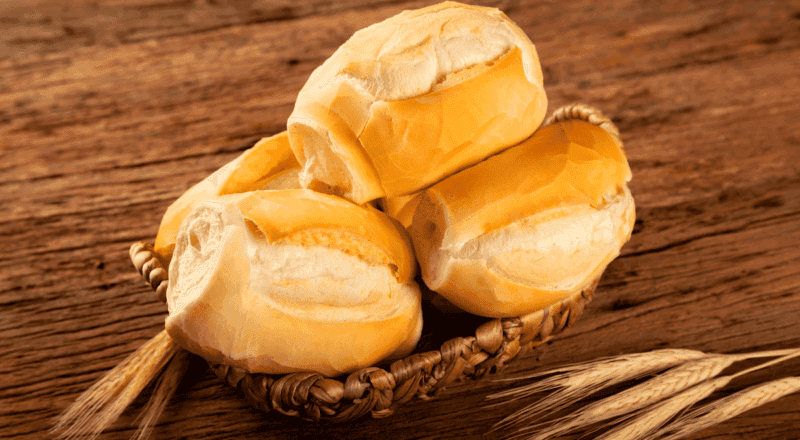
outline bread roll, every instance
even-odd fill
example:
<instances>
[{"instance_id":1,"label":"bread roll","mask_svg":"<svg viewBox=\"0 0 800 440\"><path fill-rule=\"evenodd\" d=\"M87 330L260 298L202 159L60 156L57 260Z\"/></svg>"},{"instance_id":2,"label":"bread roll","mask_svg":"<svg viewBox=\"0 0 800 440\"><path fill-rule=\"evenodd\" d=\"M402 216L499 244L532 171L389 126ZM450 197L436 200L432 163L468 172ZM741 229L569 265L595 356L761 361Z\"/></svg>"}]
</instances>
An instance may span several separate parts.
<instances>
[{"instance_id":1,"label":"bread roll","mask_svg":"<svg viewBox=\"0 0 800 440\"><path fill-rule=\"evenodd\" d=\"M183 219L203 200L216 198L222 195L240 193L260 189L285 189L300 188L298 177L300 167L289 145L287 132L285 131L271 137L262 139L235 159L189 189L168 208L160 225L154 248L166 261L170 260L175 244L175 239Z\"/></svg>"},{"instance_id":2,"label":"bread roll","mask_svg":"<svg viewBox=\"0 0 800 440\"><path fill-rule=\"evenodd\" d=\"M622 245L629 239L635 218L634 202L627 187L631 174L622 146L603 129L583 121L565 121L543 128L524 142L444 180L423 192L409 229L426 285L466 311L483 316L500 317L518 316L544 307L590 286L618 254Z\"/></svg>"},{"instance_id":3,"label":"bread roll","mask_svg":"<svg viewBox=\"0 0 800 440\"><path fill-rule=\"evenodd\" d=\"M224 196L200 203L187 217L181 226L169 271L167 332L180 346L211 361L240 367L250 372L281 374L299 371L311 371L332 377L372 365L388 357L402 357L411 352L419 339L422 325L420 291L413 280L415 267L411 245L403 230L384 214L370 207L358 206L338 197L297 189L293 190L260 191Z\"/></svg>"},{"instance_id":4,"label":"bread roll","mask_svg":"<svg viewBox=\"0 0 800 440\"><path fill-rule=\"evenodd\" d=\"M357 32L312 74L300 92L288 123L290 144L303 167L300 179L303 187L341 196L360 204L382 197L394 197L412 193L529 137L543 120L547 104L538 57L534 46L522 30L496 9L447 2L417 10L407 11Z\"/></svg>"}]
</instances>

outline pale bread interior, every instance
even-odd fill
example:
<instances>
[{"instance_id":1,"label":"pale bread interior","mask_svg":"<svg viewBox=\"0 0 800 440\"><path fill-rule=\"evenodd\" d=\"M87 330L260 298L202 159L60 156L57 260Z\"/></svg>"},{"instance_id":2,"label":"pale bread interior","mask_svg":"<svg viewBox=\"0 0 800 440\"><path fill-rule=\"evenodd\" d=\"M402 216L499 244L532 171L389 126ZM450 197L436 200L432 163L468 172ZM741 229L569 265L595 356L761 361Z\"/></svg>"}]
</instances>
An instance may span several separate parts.
<instances>
[{"instance_id":1,"label":"pale bread interior","mask_svg":"<svg viewBox=\"0 0 800 440\"><path fill-rule=\"evenodd\" d=\"M328 246L308 245L308 234L300 234L297 244L289 236L278 243L269 243L255 225L224 198L218 200L204 201L187 217L179 232L170 270L170 283L167 295L169 314L166 329L188 349L208 358L264 372L286 372L312 369L324 374L337 374L361 364L342 347L340 360L314 348L314 335L297 333L296 340L270 340L264 327L278 323L283 330L298 326L323 329L326 324L341 324L356 332L363 323L383 323L391 337L373 347L375 354L360 353L367 363L388 357L406 355L413 349L421 332L420 291L414 283L401 284L396 279L393 265L376 263L373 256L382 254L361 242L349 249L360 249L371 255L367 258ZM330 242L330 237L322 237L318 243ZM273 322L260 322L271 315ZM321 359L314 359L315 351L320 353Z\"/></svg>"},{"instance_id":2,"label":"pale bread interior","mask_svg":"<svg viewBox=\"0 0 800 440\"><path fill-rule=\"evenodd\" d=\"M587 205L557 208L534 214L497 230L490 231L455 248L437 248L429 259L430 267L426 281L431 289L435 290L441 286L448 275L450 265L459 260L477 260L485 263L486 269L500 278L539 290L580 291L600 266L618 254L623 243L629 238L632 228L633 200L626 186L623 192L609 199L606 204L598 209Z\"/></svg>"}]
</instances>

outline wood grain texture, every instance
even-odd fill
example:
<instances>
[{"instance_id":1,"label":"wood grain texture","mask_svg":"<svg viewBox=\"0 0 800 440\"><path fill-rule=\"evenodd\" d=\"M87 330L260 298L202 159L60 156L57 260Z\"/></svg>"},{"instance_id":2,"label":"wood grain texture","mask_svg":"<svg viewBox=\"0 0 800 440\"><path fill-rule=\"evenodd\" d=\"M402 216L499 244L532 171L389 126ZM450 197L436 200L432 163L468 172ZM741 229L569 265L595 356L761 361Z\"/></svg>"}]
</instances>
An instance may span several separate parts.
<instances>
[{"instance_id":1,"label":"wood grain texture","mask_svg":"<svg viewBox=\"0 0 800 440\"><path fill-rule=\"evenodd\" d=\"M163 210L182 192L262 137L282 131L297 93L310 73L356 30L425 2L395 1L137 0L3 2L0 9L0 249L0 438L46 438L54 417L102 375L162 328L165 310L132 267L126 250L134 240L153 241ZM571 362L665 347L731 352L800 347L800 47L800 1L630 0L607 2L517 1L475 2L500 7L527 32L539 51L551 108L580 101L603 109L620 127L635 177L630 186L637 203L637 224L631 241L607 270L594 301L577 325L556 340L515 362L496 377L507 378ZM224 384L199 367L188 379L157 425L153 438L283 439L296 438L479 438L518 405L486 408L485 396L513 385L489 380L454 385L432 401L413 401L387 419L364 419L345 425L314 424L256 411ZM800 396L792 395L693 436L697 439L783 439L800 437ZM800 362L793 361L733 382L725 391L741 390L759 380L800 374ZM134 433L135 407L100 438L127 439Z\"/></svg>"}]
</instances>

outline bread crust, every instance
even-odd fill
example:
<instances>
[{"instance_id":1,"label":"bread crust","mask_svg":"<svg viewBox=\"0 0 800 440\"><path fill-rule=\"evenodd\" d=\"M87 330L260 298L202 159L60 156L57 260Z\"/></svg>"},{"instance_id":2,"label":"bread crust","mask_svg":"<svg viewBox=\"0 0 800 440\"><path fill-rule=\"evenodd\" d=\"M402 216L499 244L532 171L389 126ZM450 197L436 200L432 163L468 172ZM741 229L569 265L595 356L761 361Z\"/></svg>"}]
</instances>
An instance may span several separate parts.
<instances>
[{"instance_id":1,"label":"bread crust","mask_svg":"<svg viewBox=\"0 0 800 440\"><path fill-rule=\"evenodd\" d=\"M368 206L359 206L337 197L296 188L296 190L258 191L224 196L201 203L188 215L180 229L170 270L171 278L166 297L170 313L166 321L167 332L182 347L211 361L240 367L250 372L281 374L298 371L312 371L325 375L334 376L368 366L388 357L406 355L413 349L420 336L422 321L420 292L413 280L415 266L411 245L403 230L382 213Z\"/></svg>"},{"instance_id":2,"label":"bread crust","mask_svg":"<svg viewBox=\"0 0 800 440\"><path fill-rule=\"evenodd\" d=\"M631 173L621 144L603 129L582 121L563 121L541 129L526 141L446 179L424 191L421 195L409 230L426 285L466 311L483 316L509 317L531 312L586 288L618 254L621 247L630 237L635 217L634 203L627 186Z\"/></svg>"},{"instance_id":3,"label":"bread crust","mask_svg":"<svg viewBox=\"0 0 800 440\"><path fill-rule=\"evenodd\" d=\"M203 200L214 199L223 195L240 193L260 189L278 189L301 188L297 176L301 168L289 145L288 133L285 131L270 137L263 138L239 156L184 192L167 210L162 219L155 242L154 249L166 261L170 261L175 245L175 240L181 224L187 215Z\"/></svg>"},{"instance_id":4,"label":"bread crust","mask_svg":"<svg viewBox=\"0 0 800 440\"><path fill-rule=\"evenodd\" d=\"M304 187L337 194L360 204L379 198L411 194L530 136L543 121L547 103L536 48L520 29L498 10L447 2L418 10L406 12L357 32L314 72L299 94L294 110L288 121L290 144L303 167L301 183Z\"/></svg>"}]
</instances>

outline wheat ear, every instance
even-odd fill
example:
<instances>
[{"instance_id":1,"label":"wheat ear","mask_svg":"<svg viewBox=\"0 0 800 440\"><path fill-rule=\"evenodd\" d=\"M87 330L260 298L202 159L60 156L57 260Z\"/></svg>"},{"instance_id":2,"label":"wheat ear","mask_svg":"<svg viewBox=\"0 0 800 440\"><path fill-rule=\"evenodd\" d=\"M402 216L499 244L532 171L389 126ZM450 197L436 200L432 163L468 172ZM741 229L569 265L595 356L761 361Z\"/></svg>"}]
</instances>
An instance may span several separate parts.
<instances>
[{"instance_id":1,"label":"wheat ear","mask_svg":"<svg viewBox=\"0 0 800 440\"><path fill-rule=\"evenodd\" d=\"M544 440L556 437L577 428L586 426L623 415L632 413L674 395L679 392L717 375L738 359L733 356L711 356L704 359L698 359L676 367L645 382L580 409L576 412L548 423L549 427L538 432L532 439L537 440ZM520 429L519 437L523 432L537 429L536 425Z\"/></svg>"},{"instance_id":2,"label":"wheat ear","mask_svg":"<svg viewBox=\"0 0 800 440\"><path fill-rule=\"evenodd\" d=\"M721 377L703 382L670 398L627 417L629 421L597 438L597 440L648 440L658 438L656 431L672 419L693 405L707 397L716 390L725 386L734 378L759 370L789 359L800 356L800 349L770 352L754 353L747 355L733 355L740 360L778 353L784 353L784 355L776 359L739 372L733 375ZM723 420L717 420L717 424Z\"/></svg>"},{"instance_id":3,"label":"wheat ear","mask_svg":"<svg viewBox=\"0 0 800 440\"><path fill-rule=\"evenodd\" d=\"M665 440L677 440L736 416L749 410L776 400L787 395L800 391L800 377L788 377L763 384L754 386L706 405L677 419L673 424L657 432L653 437Z\"/></svg>"},{"instance_id":4,"label":"wheat ear","mask_svg":"<svg viewBox=\"0 0 800 440\"><path fill-rule=\"evenodd\" d=\"M800 348L729 355L711 354L688 350L660 350L648 353L628 355L565 367L528 377L535 377L550 374L554 371L564 373L546 378L537 383L502 392L488 397L492 399L509 396L513 400L549 389L559 389L552 394L504 419L493 427L492 431L511 425L529 425L517 430L513 438L530 436L537 439L549 438L614 417L621 417L610 424L628 420L641 415L660 402L666 405L664 399L675 396L672 406L665 406L661 411L668 411L672 407L686 409L678 402L692 402L692 397L701 396L707 387L695 387L693 393L681 396L676 394L717 375L734 362L754 358L781 357L715 382L719 386L737 376L800 355ZM529 424L546 414L557 410L610 385L642 376L671 367L669 371L648 381L558 419L540 424ZM656 429L661 425L650 422ZM530 433L542 429L546 431Z\"/></svg>"},{"instance_id":5,"label":"wheat ear","mask_svg":"<svg viewBox=\"0 0 800 440\"><path fill-rule=\"evenodd\" d=\"M676 349L666 349L645 353L630 354L573 365L513 379L502 379L513 381L536 378L561 373L557 375L545 378L534 383L488 396L488 399L507 399L504 403L520 399L551 390L557 390L537 403L529 405L498 423L493 430L516 423L531 421L570 405L604 388L626 381L639 378L651 373L664 370L691 360L702 358L709 355L699 351Z\"/></svg>"},{"instance_id":6,"label":"wheat ear","mask_svg":"<svg viewBox=\"0 0 800 440\"><path fill-rule=\"evenodd\" d=\"M141 421L138 429L133 438L135 440L145 440L149 438L157 420L176 391L190 364L190 353L184 350L178 350L158 379L155 389L146 407L140 415Z\"/></svg>"},{"instance_id":7,"label":"wheat ear","mask_svg":"<svg viewBox=\"0 0 800 440\"><path fill-rule=\"evenodd\" d=\"M59 438L66 439L81 438L94 438L118 418L123 411L160 372L180 349L163 330L109 372L85 392L66 410L60 415L52 431L59 434Z\"/></svg>"},{"instance_id":8,"label":"wheat ear","mask_svg":"<svg viewBox=\"0 0 800 440\"><path fill-rule=\"evenodd\" d=\"M714 391L725 386L731 380L730 376L725 376L701 383L657 404L638 414L631 420L618 427L611 430L596 439L599 440L631 440L644 438L668 422L674 416L689 407L711 395Z\"/></svg>"}]
</instances>

